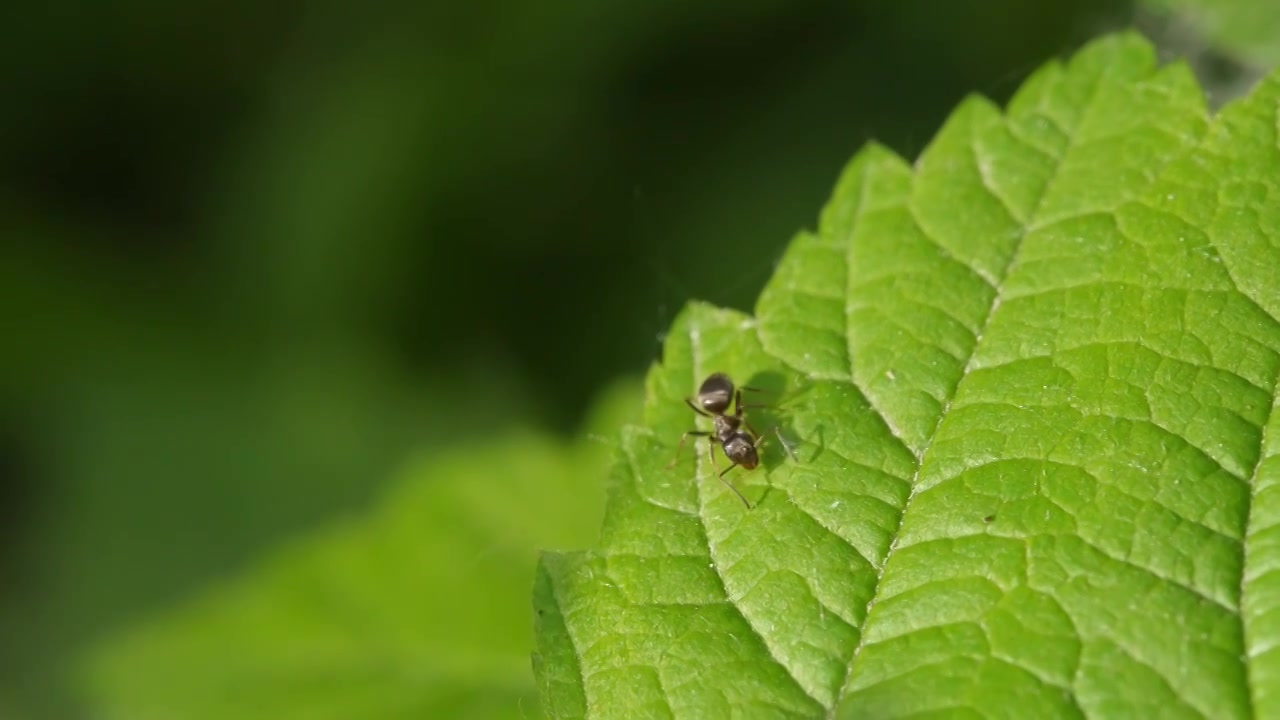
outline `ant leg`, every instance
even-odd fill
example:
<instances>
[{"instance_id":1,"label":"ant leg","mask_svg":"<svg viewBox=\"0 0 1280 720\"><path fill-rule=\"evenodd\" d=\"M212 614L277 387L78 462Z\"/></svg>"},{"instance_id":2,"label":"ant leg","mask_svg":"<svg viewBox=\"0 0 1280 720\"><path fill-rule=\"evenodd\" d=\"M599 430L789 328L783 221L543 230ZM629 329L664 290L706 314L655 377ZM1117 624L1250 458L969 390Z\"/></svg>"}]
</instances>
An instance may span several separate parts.
<instances>
[{"instance_id":1,"label":"ant leg","mask_svg":"<svg viewBox=\"0 0 1280 720\"><path fill-rule=\"evenodd\" d=\"M742 493L723 476L739 464L735 462L723 471L718 474L720 481L734 493L744 504L750 510L752 506Z\"/></svg>"},{"instance_id":2,"label":"ant leg","mask_svg":"<svg viewBox=\"0 0 1280 720\"><path fill-rule=\"evenodd\" d=\"M668 469L674 466L678 461L681 452L685 443L690 436L699 437L708 437L712 435L712 433L705 431L698 431L687 431L682 436L675 455L672 461L666 466Z\"/></svg>"},{"instance_id":3,"label":"ant leg","mask_svg":"<svg viewBox=\"0 0 1280 720\"><path fill-rule=\"evenodd\" d=\"M783 446L794 459L794 454L791 453L789 446L785 440L781 437L779 429L776 425L762 434L755 430L753 426L743 417L741 421L743 425L753 437L757 450L767 444L767 440L763 437L771 432L776 435Z\"/></svg>"},{"instance_id":4,"label":"ant leg","mask_svg":"<svg viewBox=\"0 0 1280 720\"><path fill-rule=\"evenodd\" d=\"M718 471L718 468L714 458L714 449L715 443L712 442L708 444L708 453L712 463L713 471L717 471L717 476L744 504L749 510L752 507L749 502L741 492L724 478L725 474L739 465L735 461L728 467L722 471Z\"/></svg>"},{"instance_id":5,"label":"ant leg","mask_svg":"<svg viewBox=\"0 0 1280 720\"><path fill-rule=\"evenodd\" d=\"M768 444L768 440L763 436L771 433L777 437L778 441L793 462L799 462L797 457L794 452L783 437L778 426L774 426L768 430L762 435L755 435L760 439L755 446L758 450Z\"/></svg>"},{"instance_id":6,"label":"ant leg","mask_svg":"<svg viewBox=\"0 0 1280 720\"><path fill-rule=\"evenodd\" d=\"M714 439L708 442L708 457L714 472L718 470L718 466L716 462L714 450L716 443ZM712 435L712 433L707 433L708 437Z\"/></svg>"},{"instance_id":7,"label":"ant leg","mask_svg":"<svg viewBox=\"0 0 1280 720\"><path fill-rule=\"evenodd\" d=\"M739 387L735 394L735 415L742 417L744 409L751 408L767 408L772 406L770 404L762 403L756 403L748 404L742 402L742 391L759 392L763 392L762 389L751 387Z\"/></svg>"}]
</instances>

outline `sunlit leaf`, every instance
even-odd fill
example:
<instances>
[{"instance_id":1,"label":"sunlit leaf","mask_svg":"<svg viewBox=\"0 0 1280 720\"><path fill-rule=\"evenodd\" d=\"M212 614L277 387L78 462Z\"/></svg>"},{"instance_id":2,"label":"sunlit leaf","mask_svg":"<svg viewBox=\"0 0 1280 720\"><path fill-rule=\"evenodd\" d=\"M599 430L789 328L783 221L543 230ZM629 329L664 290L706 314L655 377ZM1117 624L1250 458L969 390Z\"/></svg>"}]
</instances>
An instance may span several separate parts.
<instances>
[{"instance_id":1,"label":"sunlit leaf","mask_svg":"<svg viewBox=\"0 0 1280 720\"><path fill-rule=\"evenodd\" d=\"M1065 64L1052 63L1030 78L1004 112L977 97L964 101L914 165L874 145L859 153L842 177L816 231L796 237L751 317L698 304L685 310L668 337L663 362L649 373L645 422L624 430L598 549L543 557L535 589L538 629L537 672L545 710L555 717L1271 717L1280 713L1280 414L1275 412L1280 361L1280 148L1276 145L1280 75L1211 118L1195 81L1182 64L1158 68L1150 45L1134 35L1097 41ZM760 431L776 424L799 457L793 462L776 442L765 450L764 468L727 475L755 506L748 510L717 478L702 445L668 467L683 431L711 426L682 403L713 370L765 391L748 414Z\"/></svg>"}]
</instances>

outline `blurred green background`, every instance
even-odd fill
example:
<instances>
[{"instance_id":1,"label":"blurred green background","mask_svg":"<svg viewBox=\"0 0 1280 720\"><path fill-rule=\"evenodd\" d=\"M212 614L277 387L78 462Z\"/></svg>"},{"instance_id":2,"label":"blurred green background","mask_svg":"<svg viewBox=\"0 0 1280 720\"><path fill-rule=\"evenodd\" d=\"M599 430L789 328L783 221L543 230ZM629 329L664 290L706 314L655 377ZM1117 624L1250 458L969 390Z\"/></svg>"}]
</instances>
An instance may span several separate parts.
<instances>
[{"instance_id":1,"label":"blurred green background","mask_svg":"<svg viewBox=\"0 0 1280 720\"><path fill-rule=\"evenodd\" d=\"M615 378L638 375L655 357L671 317L689 297L748 310L790 235L812 223L842 164L870 138L913 158L965 93L1006 100L1029 71L1098 34L1148 20L1126 4L1100 0L864 1L613 2L518 0L470 3L157 2L5 4L0 117L0 319L6 340L0 381L0 717L80 717L69 676L78 652L243 568L267 547L363 509L407 458L524 427L571 435L593 395ZM1210 64L1227 85L1241 73L1224 61Z\"/></svg>"}]
</instances>

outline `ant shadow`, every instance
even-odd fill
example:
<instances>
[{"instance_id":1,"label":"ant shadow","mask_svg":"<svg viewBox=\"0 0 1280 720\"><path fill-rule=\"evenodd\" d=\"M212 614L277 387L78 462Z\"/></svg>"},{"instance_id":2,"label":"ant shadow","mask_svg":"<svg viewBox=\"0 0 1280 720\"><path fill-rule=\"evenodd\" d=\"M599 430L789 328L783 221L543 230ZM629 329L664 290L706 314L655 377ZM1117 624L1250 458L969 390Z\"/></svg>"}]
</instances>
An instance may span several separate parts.
<instances>
[{"instance_id":1,"label":"ant shadow","mask_svg":"<svg viewBox=\"0 0 1280 720\"><path fill-rule=\"evenodd\" d=\"M810 383L801 383L788 391L786 377L776 371L764 371L751 376L744 388L752 389L751 398L745 398L746 415L753 429L759 433L759 439L765 443L761 458L762 463L767 471L772 471L784 462L800 459L796 449L807 444L798 436L785 407L810 388Z\"/></svg>"},{"instance_id":2,"label":"ant shadow","mask_svg":"<svg viewBox=\"0 0 1280 720\"><path fill-rule=\"evenodd\" d=\"M814 448L814 453L805 461L810 463L815 461L824 454L826 446L825 433L825 424L820 423L814 428L815 442L810 443Z\"/></svg>"}]
</instances>

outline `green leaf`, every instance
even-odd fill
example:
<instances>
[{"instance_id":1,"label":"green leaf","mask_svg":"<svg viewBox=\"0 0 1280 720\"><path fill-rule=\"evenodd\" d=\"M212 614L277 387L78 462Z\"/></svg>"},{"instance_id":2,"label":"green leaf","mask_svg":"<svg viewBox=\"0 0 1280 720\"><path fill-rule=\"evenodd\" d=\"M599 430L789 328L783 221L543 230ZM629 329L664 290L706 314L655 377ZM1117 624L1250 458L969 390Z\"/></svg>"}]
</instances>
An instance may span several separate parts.
<instances>
[{"instance_id":1,"label":"green leaf","mask_svg":"<svg viewBox=\"0 0 1280 720\"><path fill-rule=\"evenodd\" d=\"M530 433L512 432L471 447L461 447L411 464L388 497L373 512L287 546L258 568L166 616L108 642L88 658L86 687L102 718L148 719L359 718L532 718L539 714L528 658L532 637L528 596L538 546L583 547L595 539L604 502L598 478L606 470L611 450L593 430L616 427L634 414L639 389L621 385L604 399L579 440L567 447Z\"/></svg>"},{"instance_id":2,"label":"green leaf","mask_svg":"<svg viewBox=\"0 0 1280 720\"><path fill-rule=\"evenodd\" d=\"M1031 77L1003 113L981 98L965 100L914 166L874 145L861 152L845 171L816 231L795 238L751 317L702 305L687 308L668 336L663 362L649 374L645 424L624 430L598 550L544 556L535 588L538 681L545 709L554 717L1270 717L1280 715L1280 417L1275 411L1280 364L1280 75L1211 119L1194 79L1181 63L1158 69L1150 44L1132 34L1097 41L1066 64L1052 63ZM777 423L799 458L791 461L775 441L764 453L763 469L727 475L755 505L749 510L715 478L702 441L668 469L682 431L710 427L682 402L714 370L767 391L749 415L761 431Z\"/></svg>"}]
</instances>

